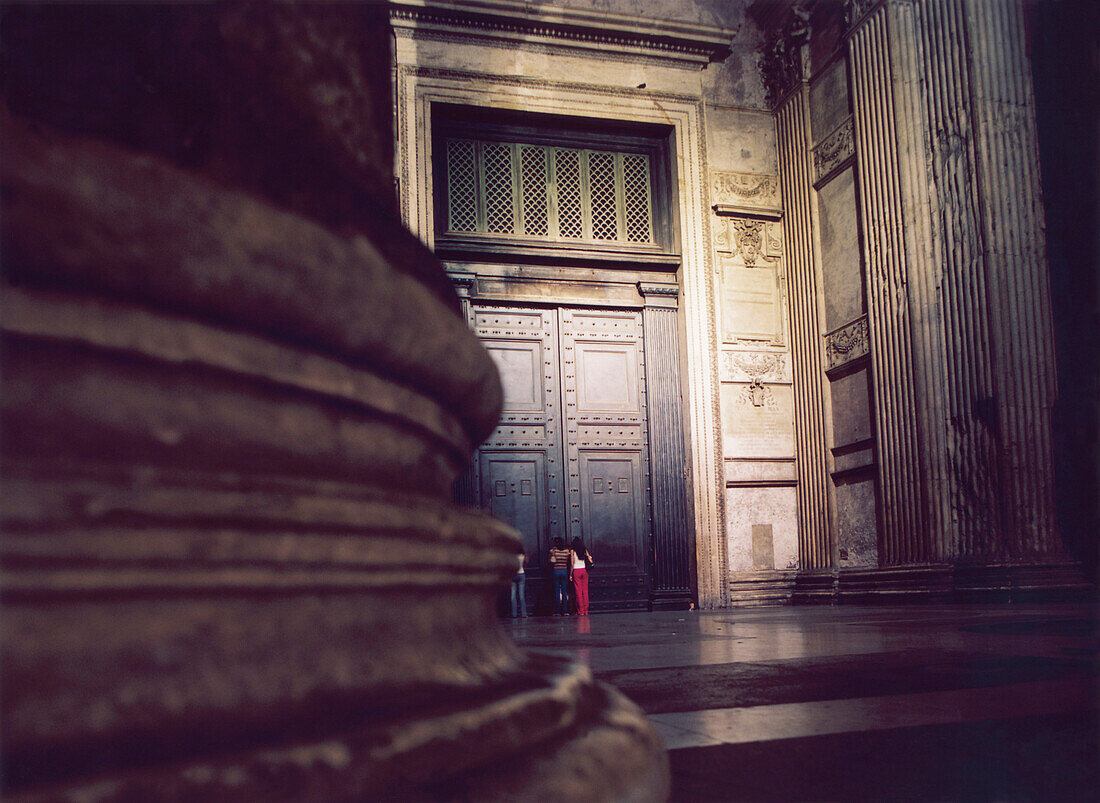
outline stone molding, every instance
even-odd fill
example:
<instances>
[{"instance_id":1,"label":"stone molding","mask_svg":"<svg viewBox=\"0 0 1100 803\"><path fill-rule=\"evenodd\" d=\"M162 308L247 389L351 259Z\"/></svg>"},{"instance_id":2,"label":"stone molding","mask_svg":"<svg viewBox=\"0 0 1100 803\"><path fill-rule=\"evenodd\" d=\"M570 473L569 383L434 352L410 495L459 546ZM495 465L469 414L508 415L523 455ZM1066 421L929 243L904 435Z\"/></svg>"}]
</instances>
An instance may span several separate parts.
<instances>
[{"instance_id":1,"label":"stone molding","mask_svg":"<svg viewBox=\"0 0 1100 803\"><path fill-rule=\"evenodd\" d=\"M841 124L812 149L815 176L814 185L815 189L819 188L830 180L843 169L853 162L855 154L853 118L850 114Z\"/></svg>"},{"instance_id":2,"label":"stone molding","mask_svg":"<svg viewBox=\"0 0 1100 803\"><path fill-rule=\"evenodd\" d=\"M673 309L678 308L679 290L678 285L658 283L640 282L637 285L639 293L643 298L646 307Z\"/></svg>"},{"instance_id":3,"label":"stone molding","mask_svg":"<svg viewBox=\"0 0 1100 803\"><path fill-rule=\"evenodd\" d=\"M863 316L824 335L825 347L825 371L832 371L870 354L870 335L867 315Z\"/></svg>"},{"instance_id":4,"label":"stone molding","mask_svg":"<svg viewBox=\"0 0 1100 803\"><path fill-rule=\"evenodd\" d=\"M391 22L396 30L409 30L414 36L458 34L468 38L525 43L549 44L604 54L611 51L661 57L702 67L711 62L723 60L729 53L734 31L711 26L662 20L648 20L640 17L497 0L482 2L438 2L431 0L391 0Z\"/></svg>"}]
</instances>

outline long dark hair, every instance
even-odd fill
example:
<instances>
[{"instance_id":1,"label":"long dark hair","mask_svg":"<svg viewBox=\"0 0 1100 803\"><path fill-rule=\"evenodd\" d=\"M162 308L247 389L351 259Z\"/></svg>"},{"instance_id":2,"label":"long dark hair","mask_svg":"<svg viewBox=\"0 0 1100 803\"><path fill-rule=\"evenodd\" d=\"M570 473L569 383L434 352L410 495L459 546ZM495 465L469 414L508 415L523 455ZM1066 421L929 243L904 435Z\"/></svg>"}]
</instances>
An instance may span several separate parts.
<instances>
[{"instance_id":1,"label":"long dark hair","mask_svg":"<svg viewBox=\"0 0 1100 803\"><path fill-rule=\"evenodd\" d=\"M580 560L586 560L587 552L584 542L579 536L572 539L571 548Z\"/></svg>"},{"instance_id":2,"label":"long dark hair","mask_svg":"<svg viewBox=\"0 0 1100 803\"><path fill-rule=\"evenodd\" d=\"M559 536L555 536L552 541L552 546L557 549L561 549L564 548L564 540Z\"/></svg>"}]
</instances>

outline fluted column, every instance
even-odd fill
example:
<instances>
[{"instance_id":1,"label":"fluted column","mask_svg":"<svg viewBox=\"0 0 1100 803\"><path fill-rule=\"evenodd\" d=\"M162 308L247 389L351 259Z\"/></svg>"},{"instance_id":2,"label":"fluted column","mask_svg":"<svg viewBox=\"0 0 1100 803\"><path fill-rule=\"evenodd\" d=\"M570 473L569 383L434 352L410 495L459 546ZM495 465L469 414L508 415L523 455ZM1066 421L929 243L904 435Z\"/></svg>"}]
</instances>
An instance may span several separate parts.
<instances>
[{"instance_id":1,"label":"fluted column","mask_svg":"<svg viewBox=\"0 0 1100 803\"><path fill-rule=\"evenodd\" d=\"M914 44L897 50L921 55L925 92L918 86L904 87L910 97L920 98L927 157L919 159L926 180L914 182L910 202L915 214L914 231L927 238L932 258L911 273L913 287L923 290L913 313L929 318L929 310L938 308L942 326L922 330L922 348L917 351L931 367L919 395L940 400L939 412L926 431L926 453L934 468L929 478L930 520L946 514L947 537L937 540L937 557L950 560L962 556L996 556L1001 550L999 502L1000 463L989 402L993 397L991 334L987 302L986 273L980 249L981 233L972 119L969 109L969 70L965 54L965 27L961 0L928 0L912 15L904 5L897 15L908 22L915 15L914 25L898 32L897 40Z\"/></svg>"},{"instance_id":2,"label":"fluted column","mask_svg":"<svg viewBox=\"0 0 1100 803\"><path fill-rule=\"evenodd\" d=\"M1053 339L1033 89L1026 50L1023 4L1014 0L966 0L963 4L969 45L971 105L974 118L982 237L981 252L985 262L990 321L996 335L993 342L995 396L990 405L1005 474L1000 489L1006 544L1010 558L1035 558L1062 551L1054 523L1052 450L1050 412L1056 396Z\"/></svg>"},{"instance_id":3,"label":"fluted column","mask_svg":"<svg viewBox=\"0 0 1100 803\"><path fill-rule=\"evenodd\" d=\"M813 229L811 214L812 173L806 89L802 87L789 96L777 110L777 131L780 180L785 216L783 228L784 252L789 288L788 292L795 403L795 440L798 485L799 557L802 571L831 568L832 562L829 536L823 400L823 372Z\"/></svg>"},{"instance_id":4,"label":"fluted column","mask_svg":"<svg viewBox=\"0 0 1100 803\"><path fill-rule=\"evenodd\" d=\"M639 283L639 290L645 300L643 315L652 510L653 607L687 607L690 600L690 560L692 536L686 501L686 456L683 428L677 329L678 288L675 284Z\"/></svg>"},{"instance_id":5,"label":"fluted column","mask_svg":"<svg viewBox=\"0 0 1100 803\"><path fill-rule=\"evenodd\" d=\"M929 553L922 512L921 469L918 457L918 421L908 283L909 261L904 241L901 175L894 91L891 80L891 44L887 20L892 4L878 7L851 35L849 44L859 180L859 197L866 266L878 472L884 528L882 562L889 565L925 561Z\"/></svg>"}]
</instances>

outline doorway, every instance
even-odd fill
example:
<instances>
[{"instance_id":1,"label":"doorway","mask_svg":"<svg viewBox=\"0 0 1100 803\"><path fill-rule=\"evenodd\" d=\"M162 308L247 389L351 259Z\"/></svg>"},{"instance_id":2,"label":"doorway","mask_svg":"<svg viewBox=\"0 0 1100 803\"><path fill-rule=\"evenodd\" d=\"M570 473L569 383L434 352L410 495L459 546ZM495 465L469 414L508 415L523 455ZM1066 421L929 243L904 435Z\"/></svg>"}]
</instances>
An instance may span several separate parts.
<instances>
[{"instance_id":1,"label":"doorway","mask_svg":"<svg viewBox=\"0 0 1100 803\"><path fill-rule=\"evenodd\" d=\"M480 506L520 531L528 558L528 597L537 609L548 609L549 595L547 552L554 537L582 537L598 564L590 573L591 606L594 611L646 609L649 603L651 581L649 445L647 427L645 356L642 311L632 310L474 305L471 311L475 331L498 366L504 390L504 410L498 427L476 454L474 485Z\"/></svg>"}]
</instances>

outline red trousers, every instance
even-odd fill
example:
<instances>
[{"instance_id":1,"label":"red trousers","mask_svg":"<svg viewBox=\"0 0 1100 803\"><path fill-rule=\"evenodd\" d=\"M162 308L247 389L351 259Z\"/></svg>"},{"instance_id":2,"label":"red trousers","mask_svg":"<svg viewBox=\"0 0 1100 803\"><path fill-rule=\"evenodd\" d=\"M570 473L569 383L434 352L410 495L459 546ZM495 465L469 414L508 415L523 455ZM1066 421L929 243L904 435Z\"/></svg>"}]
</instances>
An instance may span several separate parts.
<instances>
[{"instance_id":1,"label":"red trousers","mask_svg":"<svg viewBox=\"0 0 1100 803\"><path fill-rule=\"evenodd\" d=\"M574 569L573 574L573 585L578 615L588 615L589 601L588 577L586 569Z\"/></svg>"}]
</instances>

